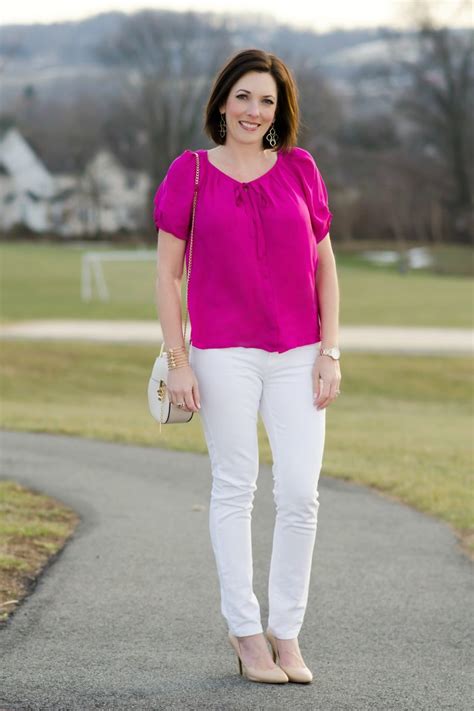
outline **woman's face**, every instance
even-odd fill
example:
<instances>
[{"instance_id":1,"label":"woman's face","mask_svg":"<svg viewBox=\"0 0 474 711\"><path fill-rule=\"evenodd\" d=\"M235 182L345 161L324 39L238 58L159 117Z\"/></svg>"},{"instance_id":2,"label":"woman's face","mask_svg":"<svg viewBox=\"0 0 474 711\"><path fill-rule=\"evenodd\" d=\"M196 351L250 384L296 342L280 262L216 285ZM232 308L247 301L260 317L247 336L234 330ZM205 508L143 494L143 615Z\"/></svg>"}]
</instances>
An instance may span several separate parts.
<instances>
[{"instance_id":1,"label":"woman's face","mask_svg":"<svg viewBox=\"0 0 474 711\"><path fill-rule=\"evenodd\" d=\"M275 116L277 100L277 85L272 75L267 72L259 72L251 71L241 77L230 90L226 103L220 107L220 113L224 112L227 126L226 140L230 137L236 141L248 144L261 144L263 138L270 128Z\"/></svg>"}]
</instances>

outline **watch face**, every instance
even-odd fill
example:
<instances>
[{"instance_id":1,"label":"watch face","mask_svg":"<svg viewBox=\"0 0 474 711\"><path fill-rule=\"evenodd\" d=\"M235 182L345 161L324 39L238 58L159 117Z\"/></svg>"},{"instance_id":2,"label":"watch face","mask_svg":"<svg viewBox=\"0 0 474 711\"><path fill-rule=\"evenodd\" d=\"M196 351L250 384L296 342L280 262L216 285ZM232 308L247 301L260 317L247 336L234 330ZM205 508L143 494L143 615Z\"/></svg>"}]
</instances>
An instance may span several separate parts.
<instances>
[{"instance_id":1,"label":"watch face","mask_svg":"<svg viewBox=\"0 0 474 711\"><path fill-rule=\"evenodd\" d=\"M325 353L334 359L339 359L340 357L340 351L338 347L332 347L327 349L323 349Z\"/></svg>"}]
</instances>

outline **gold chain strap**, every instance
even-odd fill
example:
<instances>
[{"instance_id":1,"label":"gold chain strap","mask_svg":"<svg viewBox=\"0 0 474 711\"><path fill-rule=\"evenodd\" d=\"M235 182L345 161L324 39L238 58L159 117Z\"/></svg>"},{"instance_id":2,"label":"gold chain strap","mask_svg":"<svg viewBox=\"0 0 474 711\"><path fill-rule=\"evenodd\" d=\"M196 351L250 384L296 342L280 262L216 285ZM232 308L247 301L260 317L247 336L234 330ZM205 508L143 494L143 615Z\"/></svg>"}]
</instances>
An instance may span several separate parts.
<instances>
[{"instance_id":1,"label":"gold chain strap","mask_svg":"<svg viewBox=\"0 0 474 711\"><path fill-rule=\"evenodd\" d=\"M193 154L196 156L196 167L194 191L193 202L192 217L190 237L189 257L187 271L186 296L186 313L185 324L183 334L184 342L186 342L186 334L188 318L188 302L189 284L192 265L193 245L195 214L199 181L199 170L200 166L199 159L199 155L197 152Z\"/></svg>"}]
</instances>

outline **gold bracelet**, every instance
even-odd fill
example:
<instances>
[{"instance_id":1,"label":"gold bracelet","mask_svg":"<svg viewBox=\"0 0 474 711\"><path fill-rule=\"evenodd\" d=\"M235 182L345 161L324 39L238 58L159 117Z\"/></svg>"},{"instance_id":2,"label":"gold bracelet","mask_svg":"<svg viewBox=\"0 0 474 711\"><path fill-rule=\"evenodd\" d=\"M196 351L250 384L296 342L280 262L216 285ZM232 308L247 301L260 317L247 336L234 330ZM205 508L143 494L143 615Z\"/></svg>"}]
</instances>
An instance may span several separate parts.
<instances>
[{"instance_id":1,"label":"gold bracelet","mask_svg":"<svg viewBox=\"0 0 474 711\"><path fill-rule=\"evenodd\" d=\"M168 363L168 368L169 370L187 366L189 365L189 363L186 359L186 361Z\"/></svg>"},{"instance_id":2,"label":"gold bracelet","mask_svg":"<svg viewBox=\"0 0 474 711\"><path fill-rule=\"evenodd\" d=\"M170 348L167 350L168 368L170 369L187 366L189 364L187 352L185 346L180 346L175 348Z\"/></svg>"},{"instance_id":3,"label":"gold bracelet","mask_svg":"<svg viewBox=\"0 0 474 711\"><path fill-rule=\"evenodd\" d=\"M186 367L190 364L187 362L185 362L181 364L172 365L170 366L169 364L168 368L169 370L176 369L183 367Z\"/></svg>"}]
</instances>

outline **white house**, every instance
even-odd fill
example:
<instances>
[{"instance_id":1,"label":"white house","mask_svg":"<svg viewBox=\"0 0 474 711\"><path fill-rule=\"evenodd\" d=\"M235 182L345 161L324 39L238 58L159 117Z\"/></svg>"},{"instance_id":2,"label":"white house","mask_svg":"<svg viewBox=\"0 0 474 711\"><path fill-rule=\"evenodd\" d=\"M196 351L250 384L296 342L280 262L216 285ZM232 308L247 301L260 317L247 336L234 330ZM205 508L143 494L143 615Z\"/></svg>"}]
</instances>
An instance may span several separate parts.
<instances>
[{"instance_id":1,"label":"white house","mask_svg":"<svg viewBox=\"0 0 474 711\"><path fill-rule=\"evenodd\" d=\"M54 179L29 145L16 129L11 129L0 135L0 199L2 207L0 213L0 229L7 230L17 223L25 224L35 231L42 232L49 229L49 201L54 196L56 188Z\"/></svg>"},{"instance_id":2,"label":"white house","mask_svg":"<svg viewBox=\"0 0 474 711\"><path fill-rule=\"evenodd\" d=\"M120 229L132 230L144 227L151 209L147 202L149 197L150 179L144 172L127 170L109 151L100 150L90 162L82 175L51 174L17 129L11 128L0 135L0 230L6 232L17 224L23 224L36 232L54 232L66 236L94 234L98 232L113 233Z\"/></svg>"}]
</instances>

